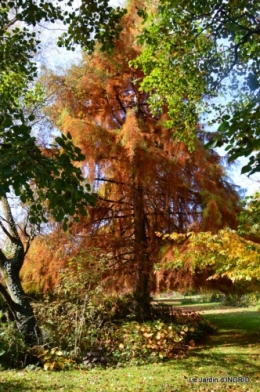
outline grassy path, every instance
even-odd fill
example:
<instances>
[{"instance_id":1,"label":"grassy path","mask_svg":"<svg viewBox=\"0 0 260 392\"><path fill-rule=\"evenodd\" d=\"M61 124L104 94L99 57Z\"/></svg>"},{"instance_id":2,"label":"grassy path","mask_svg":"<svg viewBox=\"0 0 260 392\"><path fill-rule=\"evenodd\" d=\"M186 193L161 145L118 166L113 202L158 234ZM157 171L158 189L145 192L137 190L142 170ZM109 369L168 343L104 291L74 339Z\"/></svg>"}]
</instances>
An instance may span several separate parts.
<instances>
[{"instance_id":1,"label":"grassy path","mask_svg":"<svg viewBox=\"0 0 260 392\"><path fill-rule=\"evenodd\" d=\"M161 364L103 370L59 372L29 371L5 371L0 373L0 392L59 392L76 392L80 391L93 392L112 392L116 391L137 392L181 392L198 391L217 392L221 391L254 392L260 392L260 313L251 308L239 309L226 309L214 308L208 309L204 306L200 308L206 318L216 324L219 328L216 334L208 338L189 353L188 357ZM239 377L249 377L250 382L225 382L223 377ZM215 378L214 382L210 382L211 377Z\"/></svg>"}]
</instances>

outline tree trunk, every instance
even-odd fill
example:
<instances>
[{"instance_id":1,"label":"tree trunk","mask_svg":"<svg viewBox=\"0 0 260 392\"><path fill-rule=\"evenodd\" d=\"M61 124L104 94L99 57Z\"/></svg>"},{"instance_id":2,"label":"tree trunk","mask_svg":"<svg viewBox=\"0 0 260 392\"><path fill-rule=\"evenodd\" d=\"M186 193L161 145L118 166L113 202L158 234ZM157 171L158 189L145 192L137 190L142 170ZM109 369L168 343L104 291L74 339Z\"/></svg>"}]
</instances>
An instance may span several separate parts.
<instances>
[{"instance_id":1,"label":"tree trunk","mask_svg":"<svg viewBox=\"0 0 260 392\"><path fill-rule=\"evenodd\" d=\"M134 195L133 199L134 209L134 239L135 243L134 248L134 297L136 304L136 310L137 318L142 321L151 317L150 300L150 292L149 288L151 268L147 242L143 195L143 188L139 183L134 189Z\"/></svg>"},{"instance_id":2,"label":"tree trunk","mask_svg":"<svg viewBox=\"0 0 260 392\"><path fill-rule=\"evenodd\" d=\"M25 249L17 230L7 198L3 196L2 201L3 218L0 221L0 226L2 230L11 242L14 250L13 256L8 258L0 248L0 273L4 284L0 284L0 291L9 308L12 317L21 333L23 334L26 344L30 345L34 345L39 343L40 334L31 305L22 288L19 274L22 267L28 246Z\"/></svg>"},{"instance_id":3,"label":"tree trunk","mask_svg":"<svg viewBox=\"0 0 260 392\"><path fill-rule=\"evenodd\" d=\"M0 291L9 308L12 318L16 322L17 327L24 337L25 343L31 346L35 345L40 343L40 332L38 327L36 321L32 307L29 301L24 292L20 282L19 271L15 270L15 269L9 259L8 264L5 269L1 268L2 276L4 275L5 288L2 284L0 287Z\"/></svg>"}]
</instances>

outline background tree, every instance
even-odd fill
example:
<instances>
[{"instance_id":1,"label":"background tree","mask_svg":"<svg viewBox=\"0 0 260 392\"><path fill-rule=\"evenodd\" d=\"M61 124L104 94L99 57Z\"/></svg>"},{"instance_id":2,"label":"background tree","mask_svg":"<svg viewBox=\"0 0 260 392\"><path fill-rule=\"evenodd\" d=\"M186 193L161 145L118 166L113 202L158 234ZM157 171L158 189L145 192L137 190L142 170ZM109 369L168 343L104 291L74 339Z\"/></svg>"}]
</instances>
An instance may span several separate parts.
<instances>
[{"instance_id":1,"label":"background tree","mask_svg":"<svg viewBox=\"0 0 260 392\"><path fill-rule=\"evenodd\" d=\"M136 29L141 24L136 15L136 6L141 5L136 1L129 5L128 14L122 20L123 29L119 39L115 41L113 57L96 50L91 57L84 56L81 66L71 68L66 75L48 75L48 84L55 97L55 102L48 112L54 123L65 135L69 133L86 156L83 168L98 195L98 202L95 207L89 209L89 218L82 219L70 229L70 233L77 239L75 246L85 249L90 246L100 248L110 259L109 266L114 276L122 277L118 282L118 290L124 283L133 289L138 314L140 318L145 318L149 313L152 271L160 248L155 232L175 230L180 233L187 231L191 225L198 230L216 230L226 225L235 228L239 197L225 176L218 155L212 151L206 152L203 147L205 135L198 125L195 142L196 150L191 154L183 143L173 141L172 136L179 130L178 126L167 129L164 125L169 118L166 105L158 116L153 116L149 107L149 94L139 89L144 75L140 69L131 68L129 64L143 49L136 44ZM185 129L185 119L181 128Z\"/></svg>"},{"instance_id":2,"label":"background tree","mask_svg":"<svg viewBox=\"0 0 260 392\"><path fill-rule=\"evenodd\" d=\"M259 227L260 229L259 222L260 200L260 196L259 192L255 192L252 196L247 196L243 201L244 210L238 215L238 219L239 223L238 230L239 234L246 236L255 241L259 243Z\"/></svg>"},{"instance_id":3,"label":"background tree","mask_svg":"<svg viewBox=\"0 0 260 392\"><path fill-rule=\"evenodd\" d=\"M19 230L19 226L15 222L11 209L10 204L7 197L3 197L1 201L1 208L0 225L2 232L10 243L10 251L9 253L0 249L0 276L3 283L0 283L0 292L2 295L8 306L11 319L16 322L18 328L25 338L27 344L36 344L40 339L40 335L33 312L32 308L26 296L21 284L19 274L24 261L24 258L29 248L30 242L34 237L35 233L34 230L28 230L27 225Z\"/></svg>"},{"instance_id":4,"label":"background tree","mask_svg":"<svg viewBox=\"0 0 260 392\"><path fill-rule=\"evenodd\" d=\"M177 288L184 290L188 280L190 288L209 290L213 289L227 293L237 292L241 294L254 291L259 290L259 243L254 242L240 237L234 230L226 229L222 229L216 233L208 232L190 232L186 234L179 234L175 232L165 235L158 234L164 241L160 261L157 265L158 276L158 280L157 284L173 290ZM182 276L182 281L176 279L177 275Z\"/></svg>"}]
</instances>

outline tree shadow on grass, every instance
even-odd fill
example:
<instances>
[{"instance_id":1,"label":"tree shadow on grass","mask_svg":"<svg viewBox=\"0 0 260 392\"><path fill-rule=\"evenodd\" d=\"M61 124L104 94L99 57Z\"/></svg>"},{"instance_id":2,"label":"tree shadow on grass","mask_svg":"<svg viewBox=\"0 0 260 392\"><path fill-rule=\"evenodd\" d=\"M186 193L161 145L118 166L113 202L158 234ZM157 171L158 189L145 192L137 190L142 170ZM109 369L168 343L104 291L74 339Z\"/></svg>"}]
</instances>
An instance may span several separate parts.
<instances>
[{"instance_id":1,"label":"tree shadow on grass","mask_svg":"<svg viewBox=\"0 0 260 392\"><path fill-rule=\"evenodd\" d=\"M26 381L11 381L7 380L5 381L1 380L0 384L0 388L1 392L24 392L30 390L30 387Z\"/></svg>"},{"instance_id":2,"label":"tree shadow on grass","mask_svg":"<svg viewBox=\"0 0 260 392\"><path fill-rule=\"evenodd\" d=\"M213 377L217 379L216 383L214 385L213 391L218 391L220 387L225 390L228 381L221 382L221 378L234 377L243 377L248 379L240 384L235 382L231 384L238 388L233 390L240 391L249 389L243 389L243 386L253 387L255 391L260 391L260 368L259 355L255 354L226 354L207 351L198 348L193 350L187 357L180 360L172 361L163 365L169 367L168 371L174 373L174 367L178 368L178 373L183 372L183 376L187 381L193 378L198 378L196 379ZM191 383L193 387L198 386L202 387L204 383ZM211 386L210 382L206 382L204 386L207 387ZM212 391L212 388L208 390Z\"/></svg>"},{"instance_id":3,"label":"tree shadow on grass","mask_svg":"<svg viewBox=\"0 0 260 392\"><path fill-rule=\"evenodd\" d=\"M250 354L246 353L219 353L207 351L201 349L197 349L190 355L190 359L196 359L197 362L201 363L202 366L212 366L226 369L232 371L237 368L238 369L244 369L248 368L251 373L255 372L259 373L260 365L259 359L259 355L255 353Z\"/></svg>"},{"instance_id":4,"label":"tree shadow on grass","mask_svg":"<svg viewBox=\"0 0 260 392\"><path fill-rule=\"evenodd\" d=\"M204 318L209 319L213 322L215 321L217 324L230 326L234 323L238 325L243 326L246 330L249 325L249 329L256 328L259 322L260 318L260 312L253 310L249 308L236 308L232 307L234 308L221 309L217 311L213 309L204 312L202 311L200 312Z\"/></svg>"},{"instance_id":5,"label":"tree shadow on grass","mask_svg":"<svg viewBox=\"0 0 260 392\"><path fill-rule=\"evenodd\" d=\"M3 380L3 378L1 378L0 383L0 391L3 392L22 392L39 391L43 392L46 391L46 392L50 390L50 386L46 383L40 383L30 380L21 380L17 381L11 380ZM52 390L55 389L60 390L59 386L58 385L56 389L52 384Z\"/></svg>"},{"instance_id":6,"label":"tree shadow on grass","mask_svg":"<svg viewBox=\"0 0 260 392\"><path fill-rule=\"evenodd\" d=\"M213 312L205 317L205 318L213 323L218 328L216 332L206 337L193 349L188 353L187 357L179 362L178 367L191 376L211 376L219 377L230 376L234 377L239 376L249 377L254 382L259 382L260 366L260 360L259 356L260 346L260 336L259 332L260 318L260 313L247 309L241 309L240 313L223 313L216 314ZM217 371L220 374L210 374ZM260 385L258 384L258 389L260 392Z\"/></svg>"},{"instance_id":7,"label":"tree shadow on grass","mask_svg":"<svg viewBox=\"0 0 260 392\"><path fill-rule=\"evenodd\" d=\"M204 346L215 346L225 346L229 345L245 347L245 345L254 344L260 344L260 333L259 329L260 321L260 315L258 312L257 314L249 313L244 312L244 313L235 316L233 315L217 315L212 315L212 317L206 317L217 327L217 331L213 334L205 339Z\"/></svg>"},{"instance_id":8,"label":"tree shadow on grass","mask_svg":"<svg viewBox=\"0 0 260 392\"><path fill-rule=\"evenodd\" d=\"M220 332L215 335L205 339L205 341L203 345L204 349L208 349L216 347L225 347L229 346L240 347L246 348L246 346L257 345L259 345L259 351L260 349L260 334L253 334L241 333L241 331L237 330L233 330L231 335L230 332Z\"/></svg>"}]
</instances>

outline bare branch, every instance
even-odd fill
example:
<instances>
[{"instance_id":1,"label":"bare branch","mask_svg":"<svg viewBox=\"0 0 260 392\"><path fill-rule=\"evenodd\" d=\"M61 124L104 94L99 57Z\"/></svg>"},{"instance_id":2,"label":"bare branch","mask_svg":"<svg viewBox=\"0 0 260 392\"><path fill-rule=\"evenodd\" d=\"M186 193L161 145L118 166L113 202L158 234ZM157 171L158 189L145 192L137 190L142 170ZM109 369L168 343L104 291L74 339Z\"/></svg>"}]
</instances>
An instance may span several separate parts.
<instances>
[{"instance_id":1,"label":"bare branch","mask_svg":"<svg viewBox=\"0 0 260 392\"><path fill-rule=\"evenodd\" d=\"M4 28L3 26L3 31L7 31L10 27L16 23L17 21L16 17L11 20L9 22Z\"/></svg>"},{"instance_id":2,"label":"bare branch","mask_svg":"<svg viewBox=\"0 0 260 392\"><path fill-rule=\"evenodd\" d=\"M100 196L98 196L98 200L100 200L108 202L121 204L125 204L129 205L131 203L121 201L125 198L124 197L118 200L112 200L104 198Z\"/></svg>"},{"instance_id":3,"label":"bare branch","mask_svg":"<svg viewBox=\"0 0 260 392\"><path fill-rule=\"evenodd\" d=\"M41 23L37 23L38 26L44 29L51 31L67 31L67 29L57 28L49 28L40 24Z\"/></svg>"},{"instance_id":4,"label":"bare branch","mask_svg":"<svg viewBox=\"0 0 260 392\"><path fill-rule=\"evenodd\" d=\"M101 178L97 177L99 178L94 178L95 181L101 181L113 183L123 185L125 185L125 182L122 182L110 179L102 178Z\"/></svg>"}]
</instances>

